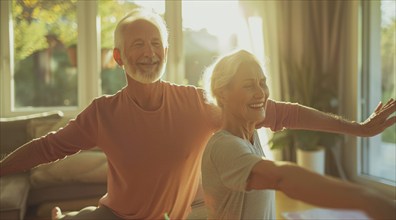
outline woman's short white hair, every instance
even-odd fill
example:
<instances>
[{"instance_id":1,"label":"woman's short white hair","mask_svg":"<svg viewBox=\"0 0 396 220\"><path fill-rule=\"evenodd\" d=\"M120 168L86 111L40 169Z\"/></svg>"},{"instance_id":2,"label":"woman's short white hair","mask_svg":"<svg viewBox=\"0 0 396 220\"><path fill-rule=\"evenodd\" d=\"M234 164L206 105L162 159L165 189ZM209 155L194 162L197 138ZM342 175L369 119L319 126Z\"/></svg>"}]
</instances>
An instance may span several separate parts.
<instances>
[{"instance_id":1,"label":"woman's short white hair","mask_svg":"<svg viewBox=\"0 0 396 220\"><path fill-rule=\"evenodd\" d=\"M163 18L158 14L147 9L142 8L138 8L136 9L135 9L130 12L119 21L114 32L114 44L115 48L121 49L123 44L123 38L122 31L123 33L124 24L134 22L132 21L140 20L144 20L149 22L156 26L160 32L162 43L166 49L168 46L168 32L166 24Z\"/></svg>"},{"instance_id":2,"label":"woman's short white hair","mask_svg":"<svg viewBox=\"0 0 396 220\"><path fill-rule=\"evenodd\" d=\"M221 90L228 86L242 63L256 63L262 68L264 67L255 56L251 53L245 50L238 50L219 58L210 66L206 69L203 78L204 87L206 91L207 99L211 102L216 103L220 108L223 105L218 101L218 97Z\"/></svg>"}]
</instances>

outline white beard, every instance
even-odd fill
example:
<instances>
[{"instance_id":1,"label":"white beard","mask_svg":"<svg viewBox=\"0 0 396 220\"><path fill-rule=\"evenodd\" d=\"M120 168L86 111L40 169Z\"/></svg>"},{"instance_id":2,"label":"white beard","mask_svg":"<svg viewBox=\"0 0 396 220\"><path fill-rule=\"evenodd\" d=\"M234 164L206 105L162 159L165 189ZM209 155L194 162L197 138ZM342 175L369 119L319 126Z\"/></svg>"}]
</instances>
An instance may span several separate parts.
<instances>
[{"instance_id":1,"label":"white beard","mask_svg":"<svg viewBox=\"0 0 396 220\"><path fill-rule=\"evenodd\" d=\"M146 73L142 73L138 68L136 71L132 71L128 72L132 79L133 79L141 83L146 84L152 83L158 81L163 75L165 71L165 66L166 66L163 62L159 64L159 67L151 71L152 72L148 74Z\"/></svg>"},{"instance_id":2,"label":"white beard","mask_svg":"<svg viewBox=\"0 0 396 220\"><path fill-rule=\"evenodd\" d=\"M124 69L127 74L133 79L141 83L146 84L152 83L158 81L163 75L165 71L166 65L166 60L162 60L162 62L158 57L155 57L151 58L147 58L139 60L138 63L153 63L158 62L158 66L154 69L149 72L143 73L140 69L136 67L135 69L131 68L133 65L127 62L126 61L127 65L124 65Z\"/></svg>"}]
</instances>

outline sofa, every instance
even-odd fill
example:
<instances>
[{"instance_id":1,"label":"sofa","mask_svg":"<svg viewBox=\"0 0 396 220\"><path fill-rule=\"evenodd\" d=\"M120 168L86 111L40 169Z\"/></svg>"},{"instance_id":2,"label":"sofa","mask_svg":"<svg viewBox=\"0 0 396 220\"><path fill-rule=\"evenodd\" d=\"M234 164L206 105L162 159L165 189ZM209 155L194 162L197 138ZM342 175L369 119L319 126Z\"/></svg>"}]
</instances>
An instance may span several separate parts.
<instances>
[{"instance_id":1,"label":"sofa","mask_svg":"<svg viewBox=\"0 0 396 220\"><path fill-rule=\"evenodd\" d=\"M4 220L21 219L49 219L51 210L54 206L58 206L64 211L75 211L87 206L97 205L98 201L106 192L106 184L107 162L104 153L95 147L94 150L84 151L53 163L41 165L26 172L5 176L0 178L0 219ZM48 132L57 130L67 124L69 118L63 116L63 113L59 111L52 111L41 113L9 118L0 118L0 155L1 159L18 147L31 140L47 134ZM206 219L206 212L203 201L202 190L200 189L195 200L192 205L192 212L188 219Z\"/></svg>"},{"instance_id":2,"label":"sofa","mask_svg":"<svg viewBox=\"0 0 396 220\"><path fill-rule=\"evenodd\" d=\"M97 205L98 199L106 193L106 160L104 155L101 151L93 150L70 156L63 160L57 162L36 167L27 172L6 176L0 178L0 219L24 219L26 214L33 216L35 219L48 218L52 207L56 205L60 206L64 211L73 210L77 210L89 205ZM36 114L6 118L0 118L0 154L2 158L6 155L25 143L33 139L64 126L70 120L64 117L62 112L58 111L52 111Z\"/></svg>"}]
</instances>

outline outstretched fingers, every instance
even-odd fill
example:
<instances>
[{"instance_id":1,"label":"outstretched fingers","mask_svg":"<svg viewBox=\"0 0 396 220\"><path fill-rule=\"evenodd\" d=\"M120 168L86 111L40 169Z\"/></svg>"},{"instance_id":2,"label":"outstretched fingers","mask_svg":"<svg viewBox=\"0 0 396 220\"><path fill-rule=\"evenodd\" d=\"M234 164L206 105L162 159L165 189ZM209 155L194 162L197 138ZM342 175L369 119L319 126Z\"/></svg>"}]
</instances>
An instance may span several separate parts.
<instances>
[{"instance_id":1,"label":"outstretched fingers","mask_svg":"<svg viewBox=\"0 0 396 220\"><path fill-rule=\"evenodd\" d=\"M379 113L382 108L383 105L382 102L379 102L379 103L374 111L374 113Z\"/></svg>"},{"instance_id":2,"label":"outstretched fingers","mask_svg":"<svg viewBox=\"0 0 396 220\"><path fill-rule=\"evenodd\" d=\"M386 108L391 108L392 106L396 106L396 100L391 99L383 106L384 110Z\"/></svg>"},{"instance_id":3,"label":"outstretched fingers","mask_svg":"<svg viewBox=\"0 0 396 220\"><path fill-rule=\"evenodd\" d=\"M390 100L385 104L388 105L396 102L396 100L392 99L388 99Z\"/></svg>"},{"instance_id":4,"label":"outstretched fingers","mask_svg":"<svg viewBox=\"0 0 396 220\"><path fill-rule=\"evenodd\" d=\"M384 126L385 124L385 129L391 126L396 123L396 116L394 116L389 118L385 121Z\"/></svg>"},{"instance_id":5,"label":"outstretched fingers","mask_svg":"<svg viewBox=\"0 0 396 220\"><path fill-rule=\"evenodd\" d=\"M384 113L387 117L396 111L396 101L394 100L390 101L383 107L383 108L381 112L385 112Z\"/></svg>"},{"instance_id":6,"label":"outstretched fingers","mask_svg":"<svg viewBox=\"0 0 396 220\"><path fill-rule=\"evenodd\" d=\"M380 102L376 108L376 109L370 117L370 119L377 118L385 121L390 115L396 111L396 100L391 99L384 105Z\"/></svg>"}]
</instances>

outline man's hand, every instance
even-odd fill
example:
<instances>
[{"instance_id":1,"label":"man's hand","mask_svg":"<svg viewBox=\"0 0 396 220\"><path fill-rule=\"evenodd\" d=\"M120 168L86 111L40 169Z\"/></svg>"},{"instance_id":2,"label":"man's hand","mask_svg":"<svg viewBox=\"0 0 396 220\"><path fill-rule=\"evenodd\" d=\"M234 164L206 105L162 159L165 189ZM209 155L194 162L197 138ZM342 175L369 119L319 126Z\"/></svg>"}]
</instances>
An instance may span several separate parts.
<instances>
[{"instance_id":1,"label":"man's hand","mask_svg":"<svg viewBox=\"0 0 396 220\"><path fill-rule=\"evenodd\" d=\"M390 117L389 116L396 111L396 102L394 99L390 99L384 106L381 101L375 110L370 116L370 117L360 124L360 128L361 127L359 136L366 137L372 136L376 135L380 133L388 127L393 125L396 121L396 116Z\"/></svg>"}]
</instances>

